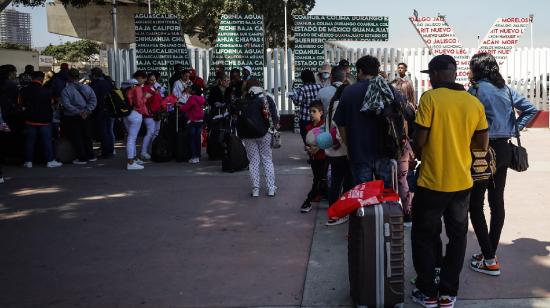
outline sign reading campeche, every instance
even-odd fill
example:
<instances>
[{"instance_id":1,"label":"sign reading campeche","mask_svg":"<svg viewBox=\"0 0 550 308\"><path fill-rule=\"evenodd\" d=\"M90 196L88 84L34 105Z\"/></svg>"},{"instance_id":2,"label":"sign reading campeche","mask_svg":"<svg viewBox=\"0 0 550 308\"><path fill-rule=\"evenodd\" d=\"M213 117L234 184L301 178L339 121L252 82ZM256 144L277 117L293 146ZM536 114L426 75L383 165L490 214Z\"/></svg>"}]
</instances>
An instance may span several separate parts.
<instances>
[{"instance_id":1,"label":"sign reading campeche","mask_svg":"<svg viewBox=\"0 0 550 308\"><path fill-rule=\"evenodd\" d=\"M295 79L298 80L301 72L306 69L317 71L321 65L325 62L324 45L326 41L387 41L389 35L388 28L389 18L382 16L334 16L312 15L294 15L295 24L294 28L295 36L295 68L296 74Z\"/></svg>"},{"instance_id":2,"label":"sign reading campeche","mask_svg":"<svg viewBox=\"0 0 550 308\"><path fill-rule=\"evenodd\" d=\"M224 64L226 69L237 68L241 68L244 66L251 66L253 77L263 82L264 62L264 38L263 17L259 15L222 15L218 31L213 57L214 64ZM213 74L213 65L211 69L211 74Z\"/></svg>"},{"instance_id":3,"label":"sign reading campeche","mask_svg":"<svg viewBox=\"0 0 550 308\"><path fill-rule=\"evenodd\" d=\"M159 71L164 79L169 79L174 64L181 64L185 67L190 67L190 62L187 47L182 35L180 22L174 15L162 14L135 14L136 57L138 70L153 71Z\"/></svg>"}]
</instances>

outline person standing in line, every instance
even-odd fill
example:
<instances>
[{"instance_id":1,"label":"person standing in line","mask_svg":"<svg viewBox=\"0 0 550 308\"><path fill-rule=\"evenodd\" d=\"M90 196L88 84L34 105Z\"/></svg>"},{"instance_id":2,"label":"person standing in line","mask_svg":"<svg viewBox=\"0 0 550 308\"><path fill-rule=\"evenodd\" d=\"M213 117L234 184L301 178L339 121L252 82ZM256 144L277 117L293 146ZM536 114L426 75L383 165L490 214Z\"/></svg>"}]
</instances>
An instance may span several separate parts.
<instances>
[{"instance_id":1,"label":"person standing in line","mask_svg":"<svg viewBox=\"0 0 550 308\"><path fill-rule=\"evenodd\" d=\"M296 91L295 93L289 96L292 100L294 104L299 107L299 120L300 132L304 145L307 146L305 139L307 133L306 126L311 123L310 112L310 107L312 103L316 100L319 92L322 87L321 85L316 83L314 74L311 70L307 70L307 69L301 72L301 79L303 83Z\"/></svg>"},{"instance_id":2,"label":"person standing in line","mask_svg":"<svg viewBox=\"0 0 550 308\"><path fill-rule=\"evenodd\" d=\"M328 87L332 84L330 77L332 68L330 64L328 63L324 63L318 73L319 80L320 82L319 83L323 88ZM325 108L328 106L324 106Z\"/></svg>"},{"instance_id":3,"label":"person standing in line","mask_svg":"<svg viewBox=\"0 0 550 308\"><path fill-rule=\"evenodd\" d=\"M230 71L230 87L232 95L231 102L233 104L239 99L247 92L243 91L244 87L244 83L242 80L240 70L236 68L235 68Z\"/></svg>"},{"instance_id":4,"label":"person standing in line","mask_svg":"<svg viewBox=\"0 0 550 308\"><path fill-rule=\"evenodd\" d=\"M260 86L259 80L252 79L247 82L247 93L245 97L237 103L235 110L240 113L239 119L246 117L248 123L255 123L254 127L237 123L237 131L244 144L249 162L249 170L252 187L252 197L259 197L260 191L260 164L263 165L266 182L268 191L267 195L271 197L275 196L277 189L275 178L275 172L272 157L272 151L271 144L272 136L268 131L269 116L276 127L279 122L278 113L271 108L276 106L270 104L265 92Z\"/></svg>"},{"instance_id":5,"label":"person standing in line","mask_svg":"<svg viewBox=\"0 0 550 308\"><path fill-rule=\"evenodd\" d=\"M334 204L343 193L349 191L352 187L351 171L347 155L347 147L342 141L337 125L334 121L334 116L338 107L340 98L344 90L348 85L343 83L347 77L343 68L337 66L332 69L331 74L332 86L321 89L318 97L324 106L325 100L329 95L323 95L328 91L334 89L335 93L331 97L328 103L325 125L326 131L332 133L334 129L338 143L332 147L325 150L325 154L331 170L331 182L329 187L328 196L329 205ZM339 219L329 219L326 224L328 226L338 225L347 222L350 216Z\"/></svg>"},{"instance_id":6,"label":"person standing in line","mask_svg":"<svg viewBox=\"0 0 550 308\"><path fill-rule=\"evenodd\" d=\"M114 84L109 80L105 76L100 68L96 67L91 70L91 80L90 87L93 89L97 99L97 105L92 115L92 118L99 133L101 142L101 158L106 159L113 158L115 138L113 130L114 128L114 118L109 113L106 104L106 98L110 95L114 88Z\"/></svg>"},{"instance_id":7,"label":"person standing in line","mask_svg":"<svg viewBox=\"0 0 550 308\"><path fill-rule=\"evenodd\" d=\"M328 85L324 86L319 91L317 95L316 100L322 102L324 110L329 111L329 105L337 89L344 83L345 79L345 72L343 68L337 66L331 69L329 67L328 78L325 71L323 73L328 79ZM335 68L338 68L337 72L340 73L341 71L344 75L344 80L340 80L340 78L336 79L332 73L335 72Z\"/></svg>"},{"instance_id":8,"label":"person standing in line","mask_svg":"<svg viewBox=\"0 0 550 308\"><path fill-rule=\"evenodd\" d=\"M182 72L184 68L182 64L175 64L174 67L174 71L172 75L169 79L169 87L170 93L174 94L174 88L175 84L181 77L181 72Z\"/></svg>"},{"instance_id":9,"label":"person standing in line","mask_svg":"<svg viewBox=\"0 0 550 308\"><path fill-rule=\"evenodd\" d=\"M150 142L154 132L154 122L150 116L146 106L146 102L152 95L144 91L143 87L147 79L147 75L145 71L139 70L133 74L133 78L137 81L136 85L127 91L128 104L133 108L132 112L124 118L124 122L127 132L127 170L144 170L143 161L137 158L137 139L144 117L146 120L147 133L144 139L144 144Z\"/></svg>"},{"instance_id":10,"label":"person standing in line","mask_svg":"<svg viewBox=\"0 0 550 308\"><path fill-rule=\"evenodd\" d=\"M516 109L521 112L516 124L519 132L536 116L538 110L529 100L507 86L499 71L498 63L490 53L480 53L473 56L470 62L470 69L474 86L469 89L470 93L478 98L484 106L487 119L489 123L489 144L496 153L496 171L489 180L475 182L472 191L470 201L470 218L482 253L473 254L469 266L474 271L493 276L500 276L500 264L496 258L496 254L505 218L504 195L508 167L512 158L512 152L509 142L512 137L517 136L513 115ZM489 232L484 213L485 192L488 191L489 205L491 212Z\"/></svg>"},{"instance_id":11,"label":"person standing in line","mask_svg":"<svg viewBox=\"0 0 550 308\"><path fill-rule=\"evenodd\" d=\"M232 94L232 89L230 86L230 77L226 75L221 77L218 81L218 85L211 88L209 93L208 100L208 104L210 108L210 116L213 117L223 113L230 107L231 102L233 93Z\"/></svg>"},{"instance_id":12,"label":"person standing in line","mask_svg":"<svg viewBox=\"0 0 550 308\"><path fill-rule=\"evenodd\" d=\"M78 158L73 161L73 164L85 164L88 162L92 162L97 160L93 150L93 143L88 124L90 115L97 105L97 99L95 94L91 87L84 85L78 83L80 72L73 68L68 71L69 81L61 92L60 100L64 109L62 121L62 125L75 149Z\"/></svg>"},{"instance_id":13,"label":"person standing in line","mask_svg":"<svg viewBox=\"0 0 550 308\"><path fill-rule=\"evenodd\" d=\"M342 67L345 70L346 74L346 81L349 85L353 84L357 82L356 78L352 75L351 70L350 64L348 60L344 59L343 59L339 62L338 66Z\"/></svg>"},{"instance_id":14,"label":"person standing in line","mask_svg":"<svg viewBox=\"0 0 550 308\"><path fill-rule=\"evenodd\" d=\"M181 103L185 103L189 97L189 93L185 90L192 87L193 83L190 79L190 74L189 70L182 70L181 72L180 79L175 82L172 94L177 97L179 102Z\"/></svg>"},{"instance_id":15,"label":"person standing in line","mask_svg":"<svg viewBox=\"0 0 550 308\"><path fill-rule=\"evenodd\" d=\"M416 287L412 292L413 301L425 307L454 307L459 287L460 275L463 265L467 241L468 223L468 211L470 194L473 183L470 169L472 164L471 149L487 149L489 140L488 135L488 126L483 105L473 96L466 92L463 86L456 83L457 65L453 57L446 55L438 55L429 62L429 69L423 73L428 72L433 89L425 92L421 99L416 117L416 129L413 145L416 156L422 160L416 193L413 200L412 225L411 235L413 263L417 274ZM445 223L446 234L449 239L441 270L439 286L434 284L437 255L434 248L440 239L442 216Z\"/></svg>"},{"instance_id":16,"label":"person standing in line","mask_svg":"<svg viewBox=\"0 0 550 308\"><path fill-rule=\"evenodd\" d=\"M147 74L147 80L143 87L143 91L144 95L150 95L145 102L146 108L148 112L147 116L143 115L143 121L146 125L147 131L141 150L141 160L150 160L151 158L152 145L154 138L159 134L161 123L161 118L160 114L164 108L163 104L162 91L157 81L155 72Z\"/></svg>"},{"instance_id":17,"label":"person standing in line","mask_svg":"<svg viewBox=\"0 0 550 308\"><path fill-rule=\"evenodd\" d=\"M26 65L23 73L21 73L18 77L19 87L22 88L28 86L32 81L32 74L34 71L34 66L32 65Z\"/></svg>"},{"instance_id":18,"label":"person standing in line","mask_svg":"<svg viewBox=\"0 0 550 308\"><path fill-rule=\"evenodd\" d=\"M405 122L403 144L403 151L398 163L398 190L402 203L404 214L404 223L407 227L411 225L411 209L412 199L414 194L413 190L409 188L409 179L414 178L414 169L416 166L416 160L411 145L412 141L410 137L413 136L415 116L417 108L415 98L413 84L408 80L398 77L391 82L392 86L401 94L405 101L403 111ZM399 66L401 72L404 67L406 72L406 65L400 62Z\"/></svg>"},{"instance_id":19,"label":"person standing in line","mask_svg":"<svg viewBox=\"0 0 550 308\"><path fill-rule=\"evenodd\" d=\"M54 158L51 132L52 134L51 124L53 116L52 111L52 102L53 98L51 90L42 87L44 76L43 72L38 71L31 74L31 83L20 90L20 103L24 109L26 129L26 150L24 168L33 168L34 147L38 133L43 145L43 149L47 163L46 166L50 168L62 167L62 163L56 161Z\"/></svg>"},{"instance_id":20,"label":"person standing in line","mask_svg":"<svg viewBox=\"0 0 550 308\"><path fill-rule=\"evenodd\" d=\"M407 73L408 67L406 63L401 62L401 63L398 64L397 70L397 74L396 79L399 80L407 81L411 82L411 86L412 84L412 82L409 75Z\"/></svg>"},{"instance_id":21,"label":"person standing in line","mask_svg":"<svg viewBox=\"0 0 550 308\"><path fill-rule=\"evenodd\" d=\"M195 85L190 88L186 88L190 91L190 96L186 103L179 106L181 111L185 112L188 120L188 139L191 151L191 157L188 163L195 164L200 163L201 151L201 136L204 116L204 112L203 108L205 104L205 100L202 94L201 88Z\"/></svg>"},{"instance_id":22,"label":"person standing in line","mask_svg":"<svg viewBox=\"0 0 550 308\"><path fill-rule=\"evenodd\" d=\"M192 69L189 69L191 83L192 82L195 87L199 89L201 93L204 93L205 89L206 91L206 86L204 81L202 77L197 76L197 73L195 69L191 68Z\"/></svg>"}]
</instances>

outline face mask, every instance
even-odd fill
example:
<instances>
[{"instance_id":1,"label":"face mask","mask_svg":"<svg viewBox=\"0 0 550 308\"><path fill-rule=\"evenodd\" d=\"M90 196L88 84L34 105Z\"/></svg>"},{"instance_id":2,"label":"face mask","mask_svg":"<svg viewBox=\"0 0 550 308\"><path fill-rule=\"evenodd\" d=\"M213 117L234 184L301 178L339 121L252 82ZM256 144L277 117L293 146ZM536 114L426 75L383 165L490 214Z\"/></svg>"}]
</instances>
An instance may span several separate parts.
<instances>
[{"instance_id":1,"label":"face mask","mask_svg":"<svg viewBox=\"0 0 550 308\"><path fill-rule=\"evenodd\" d=\"M330 75L330 73L327 73L325 72L321 74L322 79L327 80L325 79L329 79Z\"/></svg>"}]
</instances>

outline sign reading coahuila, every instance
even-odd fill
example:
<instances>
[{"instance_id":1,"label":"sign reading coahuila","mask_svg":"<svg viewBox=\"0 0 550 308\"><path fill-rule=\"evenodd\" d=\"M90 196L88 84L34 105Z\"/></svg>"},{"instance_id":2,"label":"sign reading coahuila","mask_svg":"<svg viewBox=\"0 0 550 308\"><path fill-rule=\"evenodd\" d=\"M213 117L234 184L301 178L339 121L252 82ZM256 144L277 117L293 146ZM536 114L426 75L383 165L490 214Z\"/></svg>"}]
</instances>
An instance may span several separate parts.
<instances>
[{"instance_id":1,"label":"sign reading coahuila","mask_svg":"<svg viewBox=\"0 0 550 308\"><path fill-rule=\"evenodd\" d=\"M136 55L137 65L138 69L149 72L154 71L159 71L163 79L167 81L170 76L172 69L175 64L182 64L185 68L190 68L190 62L187 47L181 31L180 21L173 15L157 14L135 14Z\"/></svg>"}]
</instances>

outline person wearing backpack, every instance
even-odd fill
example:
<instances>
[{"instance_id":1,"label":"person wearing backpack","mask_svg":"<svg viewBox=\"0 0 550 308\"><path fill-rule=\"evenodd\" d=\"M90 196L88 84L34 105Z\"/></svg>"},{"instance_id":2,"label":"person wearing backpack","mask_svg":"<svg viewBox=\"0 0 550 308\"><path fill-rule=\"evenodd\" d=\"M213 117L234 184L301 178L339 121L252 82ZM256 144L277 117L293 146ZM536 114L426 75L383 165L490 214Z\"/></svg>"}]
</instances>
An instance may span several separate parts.
<instances>
[{"instance_id":1,"label":"person wearing backpack","mask_svg":"<svg viewBox=\"0 0 550 308\"><path fill-rule=\"evenodd\" d=\"M332 147L324 150L331 170L331 182L329 187L328 196L329 205L334 204L340 197L344 193L350 190L352 186L351 172L347 155L347 147L342 142L341 136L336 125L333 120L335 114L339 104L339 100L344 90L348 85L344 82L346 79L346 73L343 67L339 66L332 68L331 74L332 86L321 89L319 96L321 96L321 91L332 88L335 90L332 96L329 100L327 108L325 126L325 131L329 132L335 136L338 142ZM328 226L338 225L346 222L349 218L349 216L339 219L329 219L326 224ZM320 99L324 106L323 98Z\"/></svg>"},{"instance_id":2,"label":"person wearing backpack","mask_svg":"<svg viewBox=\"0 0 550 308\"><path fill-rule=\"evenodd\" d=\"M272 136L268 131L270 124L269 116L272 123L278 123L278 117L277 112L269 111L270 109L264 90L257 79L248 80L246 88L247 92L246 96L237 104L236 108L239 114L237 122L237 131L244 144L249 162L249 170L252 186L252 197L259 197L260 191L260 164L263 164L268 190L267 195L271 197L275 196L277 189L275 182L275 174L272 156L271 140Z\"/></svg>"},{"instance_id":3,"label":"person wearing backpack","mask_svg":"<svg viewBox=\"0 0 550 308\"><path fill-rule=\"evenodd\" d=\"M97 105L92 115L92 118L100 136L101 146L101 158L105 159L113 157L115 137L113 132L114 124L114 118L110 115L106 105L106 99L114 89L113 83L107 79L100 68L96 67L91 70L91 80L90 87L93 89L97 99Z\"/></svg>"},{"instance_id":4,"label":"person wearing backpack","mask_svg":"<svg viewBox=\"0 0 550 308\"><path fill-rule=\"evenodd\" d=\"M129 104L133 109L128 116L124 117L124 121L127 131L127 170L140 170L144 169L143 162L139 159L137 157L136 143L139 131L144 118L151 118L145 102L152 96L150 93L146 93L143 89L145 83L147 79L147 73L142 70L138 70L133 74L133 78L137 81L136 85L127 90L127 98ZM150 123L147 132L151 139L154 126L154 122L152 128Z\"/></svg>"},{"instance_id":5,"label":"person wearing backpack","mask_svg":"<svg viewBox=\"0 0 550 308\"><path fill-rule=\"evenodd\" d=\"M535 117L538 111L536 107L527 99L508 86L500 73L498 63L490 53L480 53L473 56L470 62L470 70L474 85L468 91L479 99L483 105L489 126L489 145L494 150L496 157L496 172L487 180L475 181L471 194L469 209L471 222L481 249L481 253L474 254L471 258L469 266L473 271L493 276L500 276L500 264L497 259L496 254L505 219L504 192L506 183L507 171L512 159L512 150L509 142L512 137L518 137L519 132ZM485 195L487 190L490 212L490 229L489 231L484 213ZM515 115L516 109L522 112L517 119L517 130L516 132Z\"/></svg>"},{"instance_id":6,"label":"person wearing backpack","mask_svg":"<svg viewBox=\"0 0 550 308\"><path fill-rule=\"evenodd\" d=\"M89 162L97 160L93 150L93 143L89 128L89 117L97 105L97 99L95 94L91 87L78 83L80 72L76 69L72 68L68 72L69 79L67 84L61 92L60 100L63 107L62 129L67 133L69 138L75 149L78 158L73 161L73 164L85 164Z\"/></svg>"}]
</instances>

